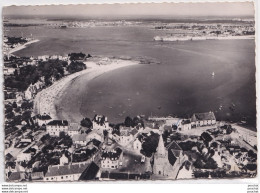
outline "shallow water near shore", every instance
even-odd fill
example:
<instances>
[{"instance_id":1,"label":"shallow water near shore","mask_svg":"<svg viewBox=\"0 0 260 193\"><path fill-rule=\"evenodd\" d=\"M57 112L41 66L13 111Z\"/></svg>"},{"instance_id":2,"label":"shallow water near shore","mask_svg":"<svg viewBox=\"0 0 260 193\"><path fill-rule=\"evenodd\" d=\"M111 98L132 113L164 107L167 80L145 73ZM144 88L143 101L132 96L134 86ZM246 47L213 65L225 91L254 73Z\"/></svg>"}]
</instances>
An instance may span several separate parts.
<instances>
[{"instance_id":1,"label":"shallow water near shore","mask_svg":"<svg viewBox=\"0 0 260 193\"><path fill-rule=\"evenodd\" d=\"M254 40L222 40L194 41L162 43L153 41L153 37L160 32L143 27L99 27L83 29L59 29L21 28L24 34L31 33L41 41L15 53L19 56L64 54L81 51L95 55L142 57L153 58L161 64L148 64L137 66L125 67L102 75L89 82L86 87L87 78L83 76L77 78L61 97L57 104L66 114L93 117L95 113L107 115L111 122L122 122L127 115L133 116L142 114L147 116L151 115L160 116L175 115L185 117L197 112L214 111L218 119L240 121L243 117L249 125L255 126L256 116L255 71L255 45Z\"/></svg>"}]
</instances>

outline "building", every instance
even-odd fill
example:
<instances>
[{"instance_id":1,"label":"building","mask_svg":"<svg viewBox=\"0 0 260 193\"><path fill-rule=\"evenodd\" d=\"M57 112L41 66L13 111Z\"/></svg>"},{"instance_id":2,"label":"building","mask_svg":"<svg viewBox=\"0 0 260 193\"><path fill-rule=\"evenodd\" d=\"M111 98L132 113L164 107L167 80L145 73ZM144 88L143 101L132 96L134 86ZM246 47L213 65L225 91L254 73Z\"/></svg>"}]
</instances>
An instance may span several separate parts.
<instances>
[{"instance_id":1,"label":"building","mask_svg":"<svg viewBox=\"0 0 260 193\"><path fill-rule=\"evenodd\" d=\"M120 135L115 135L115 138L120 145L125 146L127 145L135 139L137 134L138 134L138 130L134 128L133 129L130 127L120 127Z\"/></svg>"},{"instance_id":2,"label":"building","mask_svg":"<svg viewBox=\"0 0 260 193\"><path fill-rule=\"evenodd\" d=\"M77 123L70 123L68 129L68 135L72 137L74 136L72 135L80 134L81 128L79 124Z\"/></svg>"},{"instance_id":3,"label":"building","mask_svg":"<svg viewBox=\"0 0 260 193\"><path fill-rule=\"evenodd\" d=\"M87 134L77 134L73 135L72 139L73 143L76 147L86 145L87 143Z\"/></svg>"},{"instance_id":4,"label":"building","mask_svg":"<svg viewBox=\"0 0 260 193\"><path fill-rule=\"evenodd\" d=\"M182 150L177 143L173 141L172 143L171 143L165 148L162 136L161 134L160 136L156 152L153 157L153 173L155 176L166 177L171 177L172 179L176 179L178 174L179 169L187 158L188 157L184 155Z\"/></svg>"},{"instance_id":5,"label":"building","mask_svg":"<svg viewBox=\"0 0 260 193\"><path fill-rule=\"evenodd\" d=\"M69 160L65 155L64 153L60 158L60 165L65 165L69 163Z\"/></svg>"},{"instance_id":6,"label":"building","mask_svg":"<svg viewBox=\"0 0 260 193\"><path fill-rule=\"evenodd\" d=\"M142 149L142 145L141 141L137 138L136 138L133 143L133 149L139 151Z\"/></svg>"},{"instance_id":7,"label":"building","mask_svg":"<svg viewBox=\"0 0 260 193\"><path fill-rule=\"evenodd\" d=\"M48 170L44 178L44 181L77 181L81 175L84 170L90 165L86 163L78 163L76 164L67 165L61 166L60 165L50 166L49 165Z\"/></svg>"},{"instance_id":8,"label":"building","mask_svg":"<svg viewBox=\"0 0 260 193\"><path fill-rule=\"evenodd\" d=\"M214 125L216 124L216 116L215 118L214 112L210 112L212 111L204 113L194 113L191 118L191 123L192 127L198 127Z\"/></svg>"},{"instance_id":9,"label":"building","mask_svg":"<svg viewBox=\"0 0 260 193\"><path fill-rule=\"evenodd\" d=\"M103 135L99 135L97 132L93 131L91 131L91 132L87 134L86 141L89 142L93 140L94 139L99 141L102 142L104 141L104 136Z\"/></svg>"},{"instance_id":10,"label":"building","mask_svg":"<svg viewBox=\"0 0 260 193\"><path fill-rule=\"evenodd\" d=\"M109 151L104 151L101 156L101 168L106 169L115 169L119 167L120 163L121 162L122 162L123 157L123 153L121 149L118 147L113 150L108 152Z\"/></svg>"},{"instance_id":11,"label":"building","mask_svg":"<svg viewBox=\"0 0 260 193\"><path fill-rule=\"evenodd\" d=\"M109 122L107 121L107 117L106 117L103 115L95 115L93 121L92 119L93 126L93 130L102 130L100 131L106 130L110 130L109 126Z\"/></svg>"},{"instance_id":12,"label":"building","mask_svg":"<svg viewBox=\"0 0 260 193\"><path fill-rule=\"evenodd\" d=\"M30 161L31 159L31 153L28 153L22 152L18 154L16 160L17 162Z\"/></svg>"},{"instance_id":13,"label":"building","mask_svg":"<svg viewBox=\"0 0 260 193\"><path fill-rule=\"evenodd\" d=\"M68 133L68 121L64 120L54 120L50 122L46 125L46 131L49 135L54 136L59 136L61 132Z\"/></svg>"}]
</instances>

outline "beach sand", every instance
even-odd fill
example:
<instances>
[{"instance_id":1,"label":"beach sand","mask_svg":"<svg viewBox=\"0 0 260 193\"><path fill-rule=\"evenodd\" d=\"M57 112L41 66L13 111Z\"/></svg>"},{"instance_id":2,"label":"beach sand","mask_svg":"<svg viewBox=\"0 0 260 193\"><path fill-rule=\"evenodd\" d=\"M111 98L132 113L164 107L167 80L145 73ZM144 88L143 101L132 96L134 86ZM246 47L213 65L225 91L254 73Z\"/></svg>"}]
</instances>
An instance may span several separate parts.
<instances>
[{"instance_id":1,"label":"beach sand","mask_svg":"<svg viewBox=\"0 0 260 193\"><path fill-rule=\"evenodd\" d=\"M66 113L61 109L67 105L62 105L63 107L59 106L61 96L66 94L66 90L75 80L81 76L85 76L88 80L84 82L84 86L87 86L86 83L103 74L123 67L140 64L140 62L131 60L113 59L104 58L97 60L96 59L85 63L87 65L87 69L67 76L54 83L53 85L43 90L36 95L34 102L34 113L41 114L45 113L50 115L54 119L65 119L71 122L79 122L83 117L78 109L77 114L73 113L73 115ZM81 104L75 104L74 108L78 108ZM79 90L82 85L76 85ZM65 111L68 112L70 111Z\"/></svg>"},{"instance_id":2,"label":"beach sand","mask_svg":"<svg viewBox=\"0 0 260 193\"><path fill-rule=\"evenodd\" d=\"M27 47L26 46L31 44L34 43L41 41L37 39L34 40L30 41L22 45L16 47L10 50L9 50L8 54L13 54L13 53L23 49Z\"/></svg>"}]
</instances>

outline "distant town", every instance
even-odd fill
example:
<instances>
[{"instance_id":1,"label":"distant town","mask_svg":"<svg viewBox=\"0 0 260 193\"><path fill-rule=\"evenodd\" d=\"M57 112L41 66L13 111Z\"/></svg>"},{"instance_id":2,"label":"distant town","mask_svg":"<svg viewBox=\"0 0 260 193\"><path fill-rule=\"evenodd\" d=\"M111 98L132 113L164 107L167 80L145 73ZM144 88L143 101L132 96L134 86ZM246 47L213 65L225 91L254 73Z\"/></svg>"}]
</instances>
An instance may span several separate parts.
<instances>
[{"instance_id":1,"label":"distant town","mask_svg":"<svg viewBox=\"0 0 260 193\"><path fill-rule=\"evenodd\" d=\"M198 112L187 118L167 116L161 117L138 115L134 117L127 116L123 123L110 123L106 115L97 114L93 117L82 117L81 122L71 122L67 120L57 120L47 108L36 111L35 99L37 95L58 81L62 81L64 78L87 69L86 61L92 58L91 54L79 53L71 53L65 56L55 55L47 55L35 57L19 57L12 54L12 49L18 49L35 39L25 38L4 37L4 94L5 116L5 170L6 180L14 182L29 181L77 181L100 180L125 180L190 179L201 178L205 179L255 177L257 172L257 141L256 132L244 128L237 124L225 122L216 119L214 112ZM240 30L249 34L254 33L253 28L249 26ZM215 31L222 27L216 25ZM168 28L168 26L156 27L158 28ZM227 33L238 33L234 30ZM190 26L193 30L199 28ZM222 29L228 32L228 27Z\"/></svg>"}]
</instances>

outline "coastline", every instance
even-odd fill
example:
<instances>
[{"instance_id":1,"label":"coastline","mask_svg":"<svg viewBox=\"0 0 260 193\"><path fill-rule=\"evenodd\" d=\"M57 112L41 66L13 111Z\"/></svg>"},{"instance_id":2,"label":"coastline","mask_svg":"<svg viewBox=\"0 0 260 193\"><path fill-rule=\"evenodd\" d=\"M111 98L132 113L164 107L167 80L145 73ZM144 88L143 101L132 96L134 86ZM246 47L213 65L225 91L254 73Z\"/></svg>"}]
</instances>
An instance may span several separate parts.
<instances>
[{"instance_id":1,"label":"coastline","mask_svg":"<svg viewBox=\"0 0 260 193\"><path fill-rule=\"evenodd\" d=\"M33 40L32 40L22 45L16 47L8 51L8 54L13 54L13 53L23 49L27 47L25 46L41 41L37 39Z\"/></svg>"},{"instance_id":2,"label":"coastline","mask_svg":"<svg viewBox=\"0 0 260 193\"><path fill-rule=\"evenodd\" d=\"M154 39L156 41L191 41L208 40L238 40L251 39L255 39L255 36L253 35L250 35L246 36L220 36L216 37L212 36L204 36L200 37L200 36L195 37L185 36L187 37L183 37L165 36L155 36Z\"/></svg>"},{"instance_id":3,"label":"coastline","mask_svg":"<svg viewBox=\"0 0 260 193\"><path fill-rule=\"evenodd\" d=\"M61 97L66 91L66 88L71 84L73 84L74 80L82 76L87 75L87 83L94 79L103 74L117 69L134 65L140 64L139 61L130 60L116 59L111 59L110 64L98 65L98 61L91 61L83 62L87 65L87 69L67 76L55 82L54 84L38 93L37 94L34 100L34 113L39 114L47 113L54 119L66 119L69 121L75 121L75 117L79 119L81 116L79 110L76 116L73 112L73 117L69 114L65 113L64 111L60 111L61 107L60 108L58 104L60 103Z\"/></svg>"}]
</instances>

